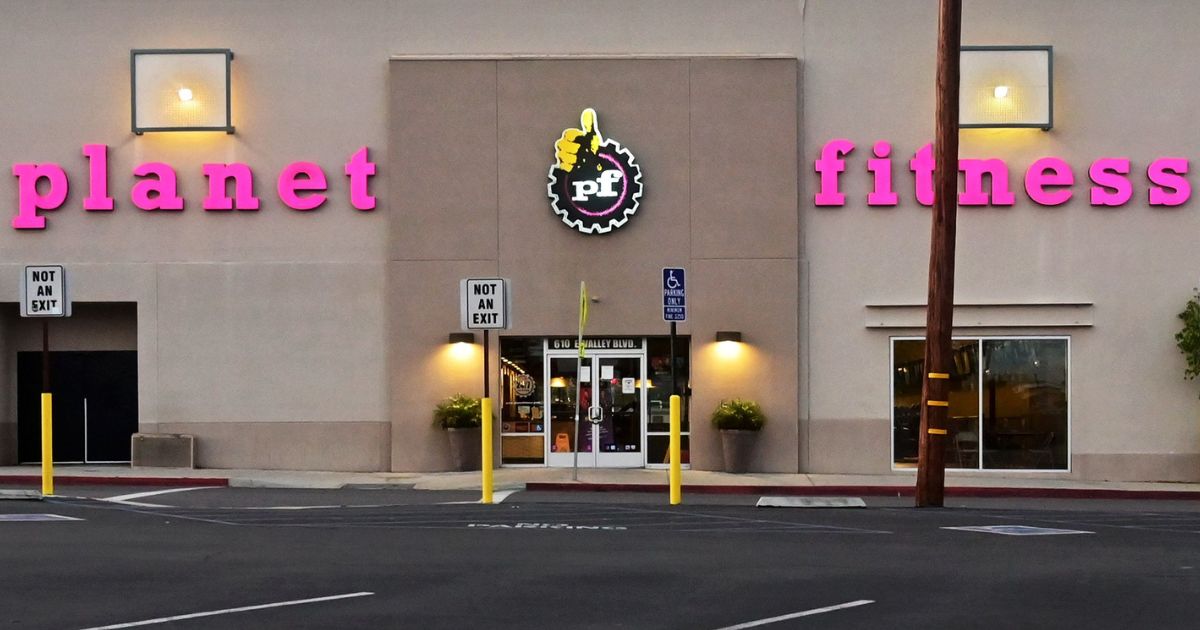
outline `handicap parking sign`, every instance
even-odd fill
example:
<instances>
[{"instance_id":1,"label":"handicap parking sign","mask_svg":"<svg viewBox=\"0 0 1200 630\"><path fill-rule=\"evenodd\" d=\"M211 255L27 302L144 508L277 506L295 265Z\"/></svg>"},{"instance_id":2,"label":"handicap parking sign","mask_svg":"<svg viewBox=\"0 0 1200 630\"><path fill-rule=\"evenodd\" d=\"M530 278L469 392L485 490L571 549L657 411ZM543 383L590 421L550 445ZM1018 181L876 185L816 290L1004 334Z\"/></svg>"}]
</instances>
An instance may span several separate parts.
<instances>
[{"instance_id":1,"label":"handicap parking sign","mask_svg":"<svg viewBox=\"0 0 1200 630\"><path fill-rule=\"evenodd\" d=\"M663 268L662 273L663 303L663 321L686 321L686 295L685 272L684 268Z\"/></svg>"}]
</instances>

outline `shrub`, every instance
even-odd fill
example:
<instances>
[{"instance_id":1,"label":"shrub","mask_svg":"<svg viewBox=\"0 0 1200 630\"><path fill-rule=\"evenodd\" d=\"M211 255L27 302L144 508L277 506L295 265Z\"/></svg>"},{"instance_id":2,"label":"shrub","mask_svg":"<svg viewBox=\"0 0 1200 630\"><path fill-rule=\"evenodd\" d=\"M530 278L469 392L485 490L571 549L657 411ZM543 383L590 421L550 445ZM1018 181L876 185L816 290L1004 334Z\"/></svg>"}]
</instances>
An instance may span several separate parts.
<instances>
[{"instance_id":1,"label":"shrub","mask_svg":"<svg viewBox=\"0 0 1200 630\"><path fill-rule=\"evenodd\" d=\"M472 428L479 427L481 423L481 399L457 394L444 400L434 408L434 425L443 429L458 428Z\"/></svg>"},{"instance_id":2,"label":"shrub","mask_svg":"<svg viewBox=\"0 0 1200 630\"><path fill-rule=\"evenodd\" d=\"M1193 379L1200 375L1200 290L1197 290L1196 294L1188 301L1184 309L1178 316L1183 322L1182 329L1176 334L1175 338L1178 347L1185 357L1187 364L1184 374L1185 379Z\"/></svg>"},{"instance_id":3,"label":"shrub","mask_svg":"<svg viewBox=\"0 0 1200 630\"><path fill-rule=\"evenodd\" d=\"M719 430L744 430L757 431L761 429L766 422L766 418L758 404L753 401L738 399L722 400L712 414L712 423Z\"/></svg>"}]
</instances>

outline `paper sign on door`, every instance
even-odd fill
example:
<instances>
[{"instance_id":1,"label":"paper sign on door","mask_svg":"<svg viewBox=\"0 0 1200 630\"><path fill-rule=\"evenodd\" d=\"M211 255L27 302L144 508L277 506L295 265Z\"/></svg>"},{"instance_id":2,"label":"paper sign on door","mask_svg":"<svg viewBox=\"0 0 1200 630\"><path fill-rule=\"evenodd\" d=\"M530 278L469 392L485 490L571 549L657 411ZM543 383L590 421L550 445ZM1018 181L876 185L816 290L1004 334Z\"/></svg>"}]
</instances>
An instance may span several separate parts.
<instances>
[{"instance_id":1,"label":"paper sign on door","mask_svg":"<svg viewBox=\"0 0 1200 630\"><path fill-rule=\"evenodd\" d=\"M614 366L610 365L601 365L601 380L610 380L614 378Z\"/></svg>"},{"instance_id":2,"label":"paper sign on door","mask_svg":"<svg viewBox=\"0 0 1200 630\"><path fill-rule=\"evenodd\" d=\"M635 385L635 378L622 378L622 394L633 394L636 392Z\"/></svg>"},{"instance_id":3,"label":"paper sign on door","mask_svg":"<svg viewBox=\"0 0 1200 630\"><path fill-rule=\"evenodd\" d=\"M580 371L580 382L591 382L591 370L590 366L581 366Z\"/></svg>"}]
</instances>

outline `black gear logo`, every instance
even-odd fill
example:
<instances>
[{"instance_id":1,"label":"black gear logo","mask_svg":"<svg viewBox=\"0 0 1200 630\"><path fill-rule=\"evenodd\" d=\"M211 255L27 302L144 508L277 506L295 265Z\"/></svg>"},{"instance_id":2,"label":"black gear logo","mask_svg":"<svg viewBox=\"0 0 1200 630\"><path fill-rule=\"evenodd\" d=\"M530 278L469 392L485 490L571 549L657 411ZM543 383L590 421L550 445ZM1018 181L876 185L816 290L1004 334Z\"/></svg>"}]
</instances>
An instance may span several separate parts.
<instances>
[{"instance_id":1,"label":"black gear logo","mask_svg":"<svg viewBox=\"0 0 1200 630\"><path fill-rule=\"evenodd\" d=\"M553 211L569 226L581 232L591 234L603 234L625 225L638 209L643 190L641 170L630 151L614 139L602 137L598 129L596 113L589 107L582 112L580 129L566 129L555 144L556 161L549 171L548 193Z\"/></svg>"}]
</instances>

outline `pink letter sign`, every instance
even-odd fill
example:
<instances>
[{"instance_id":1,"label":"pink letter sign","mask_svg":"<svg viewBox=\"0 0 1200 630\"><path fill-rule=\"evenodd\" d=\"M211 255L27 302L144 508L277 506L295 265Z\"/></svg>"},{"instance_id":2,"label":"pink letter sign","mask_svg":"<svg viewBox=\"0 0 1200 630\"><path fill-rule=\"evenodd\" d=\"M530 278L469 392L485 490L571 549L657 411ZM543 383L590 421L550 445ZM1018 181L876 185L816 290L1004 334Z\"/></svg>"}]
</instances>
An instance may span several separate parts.
<instances>
[{"instance_id":1,"label":"pink letter sign","mask_svg":"<svg viewBox=\"0 0 1200 630\"><path fill-rule=\"evenodd\" d=\"M68 192L68 182L66 174L58 164L13 164L12 172L18 179L18 214L11 222L13 229L45 229L46 218L37 215L37 210L55 210L65 202ZM45 194L38 194L37 185L40 179L48 180L48 188Z\"/></svg>"},{"instance_id":2,"label":"pink letter sign","mask_svg":"<svg viewBox=\"0 0 1200 630\"><path fill-rule=\"evenodd\" d=\"M1129 201L1133 194L1132 185L1126 177L1121 176L1130 173L1130 160L1126 158L1099 158L1089 167L1089 176L1095 185L1090 190L1090 203L1094 206L1120 206Z\"/></svg>"},{"instance_id":3,"label":"pink letter sign","mask_svg":"<svg viewBox=\"0 0 1200 630\"><path fill-rule=\"evenodd\" d=\"M820 188L815 197L815 205L820 206L842 206L845 202L845 196L839 190L838 174L845 171L845 162L841 156L849 154L854 148L854 144L850 140L840 139L830 140L823 148L821 156L815 163L815 169L820 175Z\"/></svg>"},{"instance_id":4,"label":"pink letter sign","mask_svg":"<svg viewBox=\"0 0 1200 630\"><path fill-rule=\"evenodd\" d=\"M1183 158L1160 158L1149 165L1147 173L1149 180L1156 185L1149 188L1149 205L1178 206L1184 203L1189 199L1191 191L1189 182L1184 176L1188 171L1188 161Z\"/></svg>"},{"instance_id":5,"label":"pink letter sign","mask_svg":"<svg viewBox=\"0 0 1200 630\"><path fill-rule=\"evenodd\" d=\"M376 174L376 165L368 160L368 149L364 146L357 151L345 165L345 174L350 178L350 195L351 203L357 210L373 210L376 205L376 198L368 193L368 178Z\"/></svg>"},{"instance_id":6,"label":"pink letter sign","mask_svg":"<svg viewBox=\"0 0 1200 630\"><path fill-rule=\"evenodd\" d=\"M890 157L891 145L885 141L879 141L873 147L873 153L878 159L868 160L868 170L874 174L875 185L873 192L868 194L868 206L895 206L898 202L898 196L892 188L892 167Z\"/></svg>"},{"instance_id":7,"label":"pink letter sign","mask_svg":"<svg viewBox=\"0 0 1200 630\"><path fill-rule=\"evenodd\" d=\"M240 210L259 210L259 199L253 195L253 173L247 165L239 163L231 164L203 164L202 169L204 174L209 180L209 193L203 202L203 209L208 210L226 211L235 209ZM234 178L236 201L227 195L227 183L230 178Z\"/></svg>"},{"instance_id":8,"label":"pink letter sign","mask_svg":"<svg viewBox=\"0 0 1200 630\"><path fill-rule=\"evenodd\" d=\"M1034 202L1044 206L1056 206L1067 202L1073 194L1070 188L1074 183L1074 176L1068 163L1058 158L1048 157L1039 159L1032 164L1027 171L1025 179L1026 192ZM1066 190L1047 190L1047 186L1066 187Z\"/></svg>"},{"instance_id":9,"label":"pink letter sign","mask_svg":"<svg viewBox=\"0 0 1200 630\"><path fill-rule=\"evenodd\" d=\"M317 208L326 201L326 196L318 193L299 196L296 191L324 191L327 187L326 177L323 171L317 164L309 162L294 162L285 167L279 177L277 187L280 198L284 204L293 209L305 211Z\"/></svg>"},{"instance_id":10,"label":"pink letter sign","mask_svg":"<svg viewBox=\"0 0 1200 630\"><path fill-rule=\"evenodd\" d=\"M958 204L964 207L977 206L1006 207L1015 205L1015 197L1009 183L1009 166L1003 158L960 158L957 170L962 174L963 190L958 195ZM1073 200L1076 177L1069 161L1057 157L1041 157L1028 166L1023 177L1024 188L1030 200L1042 206L1059 206ZM1190 199L1192 188L1188 177L1189 161L1182 157L1160 157L1150 162L1146 170L1148 201L1150 206L1178 207ZM1129 158L1102 157L1095 160L1087 171L1091 185L1089 198L1092 206L1120 206L1130 202L1135 184L1130 180L1131 163ZM814 201L815 206L844 206L846 200L839 188L839 174L847 170L848 160L842 159L854 150L853 141L833 138L823 146L814 167L819 176ZM872 147L873 158L865 160L874 187L866 196L866 206L898 206L891 159L892 145L886 141L878 141ZM915 152L909 163L916 200L921 206L932 206L934 201L933 177L935 166L932 143L926 143Z\"/></svg>"},{"instance_id":11,"label":"pink letter sign","mask_svg":"<svg viewBox=\"0 0 1200 630\"><path fill-rule=\"evenodd\" d=\"M142 179L135 183L131 190L131 199L135 206L143 210L151 211L156 210L181 211L184 209L184 201L177 193L176 173L168 164L152 162L139 165L133 171L133 175L140 178L152 177L155 179Z\"/></svg>"},{"instance_id":12,"label":"pink letter sign","mask_svg":"<svg viewBox=\"0 0 1200 630\"><path fill-rule=\"evenodd\" d=\"M89 194L83 201L83 208L88 211L110 211L114 209L114 201L107 193L107 146L102 144L90 144L82 146L82 154L89 159Z\"/></svg>"}]
</instances>

